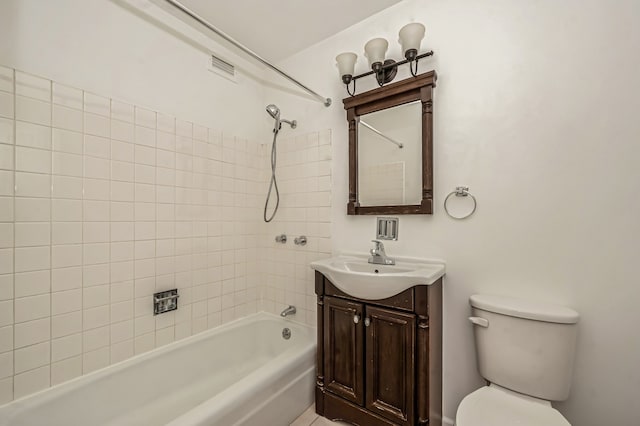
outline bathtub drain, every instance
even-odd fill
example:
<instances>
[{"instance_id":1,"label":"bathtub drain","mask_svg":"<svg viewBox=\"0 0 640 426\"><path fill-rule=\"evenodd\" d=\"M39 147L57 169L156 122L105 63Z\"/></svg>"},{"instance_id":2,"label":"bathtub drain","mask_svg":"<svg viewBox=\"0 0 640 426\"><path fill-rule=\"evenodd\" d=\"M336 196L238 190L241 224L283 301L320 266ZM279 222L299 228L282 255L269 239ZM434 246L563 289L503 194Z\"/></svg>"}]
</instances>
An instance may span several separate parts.
<instances>
[{"instance_id":1,"label":"bathtub drain","mask_svg":"<svg viewBox=\"0 0 640 426\"><path fill-rule=\"evenodd\" d=\"M284 328L282 332L282 337L286 340L290 339L291 335L291 330L288 328Z\"/></svg>"}]
</instances>

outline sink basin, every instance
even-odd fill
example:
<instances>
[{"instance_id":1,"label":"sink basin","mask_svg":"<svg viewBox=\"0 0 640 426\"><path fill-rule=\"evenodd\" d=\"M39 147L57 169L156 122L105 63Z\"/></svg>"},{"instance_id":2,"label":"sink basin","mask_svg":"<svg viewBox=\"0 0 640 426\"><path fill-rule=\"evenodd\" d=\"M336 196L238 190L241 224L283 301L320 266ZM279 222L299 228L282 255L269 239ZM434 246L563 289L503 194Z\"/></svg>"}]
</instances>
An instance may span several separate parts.
<instances>
[{"instance_id":1,"label":"sink basin","mask_svg":"<svg viewBox=\"0 0 640 426\"><path fill-rule=\"evenodd\" d=\"M432 284L445 274L445 266L443 262L423 259L403 258L394 257L396 265L378 265L368 263L368 255L341 255L339 256L312 262L311 268L322 273L340 290L352 296L365 299L376 300L388 298L416 285L428 285Z\"/></svg>"}]
</instances>

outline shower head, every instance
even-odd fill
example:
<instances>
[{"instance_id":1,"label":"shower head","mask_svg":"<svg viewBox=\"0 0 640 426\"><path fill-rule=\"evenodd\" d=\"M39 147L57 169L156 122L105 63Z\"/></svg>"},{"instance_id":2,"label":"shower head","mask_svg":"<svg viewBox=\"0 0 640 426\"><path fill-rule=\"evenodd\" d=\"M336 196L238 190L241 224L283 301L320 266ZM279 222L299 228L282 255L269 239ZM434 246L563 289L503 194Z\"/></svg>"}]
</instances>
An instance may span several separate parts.
<instances>
[{"instance_id":1,"label":"shower head","mask_svg":"<svg viewBox=\"0 0 640 426\"><path fill-rule=\"evenodd\" d=\"M278 107L276 105L272 104L271 104L266 107L266 111L271 115L271 117L277 120L278 120L280 115L280 111Z\"/></svg>"},{"instance_id":2,"label":"shower head","mask_svg":"<svg viewBox=\"0 0 640 426\"><path fill-rule=\"evenodd\" d=\"M280 119L280 110L277 106L273 104L269 104L266 108L266 110L269 114L275 120L274 127L274 132L278 132L280 130L282 122L289 124L291 128L295 129L297 125L296 119L291 121L284 119Z\"/></svg>"}]
</instances>

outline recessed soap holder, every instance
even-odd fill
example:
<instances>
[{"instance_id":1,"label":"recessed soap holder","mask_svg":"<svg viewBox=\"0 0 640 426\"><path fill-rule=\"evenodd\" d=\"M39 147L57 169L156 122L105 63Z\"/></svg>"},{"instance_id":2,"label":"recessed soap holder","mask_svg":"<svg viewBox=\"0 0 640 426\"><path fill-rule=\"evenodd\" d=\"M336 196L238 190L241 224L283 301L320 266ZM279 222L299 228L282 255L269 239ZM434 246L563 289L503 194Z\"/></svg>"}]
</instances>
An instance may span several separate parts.
<instances>
[{"instance_id":1,"label":"recessed soap holder","mask_svg":"<svg viewBox=\"0 0 640 426\"><path fill-rule=\"evenodd\" d=\"M156 293L153 295L154 307L154 315L156 315L178 309L178 299L179 297L177 289L168 290Z\"/></svg>"},{"instance_id":2,"label":"recessed soap holder","mask_svg":"<svg viewBox=\"0 0 640 426\"><path fill-rule=\"evenodd\" d=\"M377 217L376 239L381 240L394 240L394 241L398 239L398 218L392 217Z\"/></svg>"}]
</instances>

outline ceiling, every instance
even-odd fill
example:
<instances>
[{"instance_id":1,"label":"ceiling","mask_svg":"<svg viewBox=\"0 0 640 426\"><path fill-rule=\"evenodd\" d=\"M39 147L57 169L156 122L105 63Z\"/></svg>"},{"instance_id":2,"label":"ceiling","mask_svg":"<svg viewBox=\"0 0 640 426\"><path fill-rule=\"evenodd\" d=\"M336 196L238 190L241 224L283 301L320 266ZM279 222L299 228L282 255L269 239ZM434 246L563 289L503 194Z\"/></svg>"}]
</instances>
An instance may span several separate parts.
<instances>
[{"instance_id":1,"label":"ceiling","mask_svg":"<svg viewBox=\"0 0 640 426\"><path fill-rule=\"evenodd\" d=\"M294 54L322 40L331 36L372 15L401 1L397 0L244 0L221 1L201 0L181 0L181 3L234 39L269 61L276 62Z\"/></svg>"}]
</instances>

